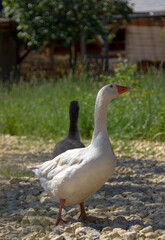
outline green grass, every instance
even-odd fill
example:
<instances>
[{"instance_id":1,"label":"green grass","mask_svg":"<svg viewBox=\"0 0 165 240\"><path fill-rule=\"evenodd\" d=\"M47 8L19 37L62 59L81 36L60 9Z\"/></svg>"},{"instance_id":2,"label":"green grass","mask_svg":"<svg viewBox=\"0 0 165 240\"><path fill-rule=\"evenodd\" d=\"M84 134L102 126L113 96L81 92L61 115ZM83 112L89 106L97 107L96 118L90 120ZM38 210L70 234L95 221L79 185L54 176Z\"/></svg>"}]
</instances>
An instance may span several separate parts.
<instances>
[{"instance_id":1,"label":"green grass","mask_svg":"<svg viewBox=\"0 0 165 240\"><path fill-rule=\"evenodd\" d=\"M92 137L94 118L93 120L95 98L98 91L103 85L111 82L130 86L133 90L121 95L109 104L107 116L107 124L109 135L115 139L121 139L125 140L136 139L165 140L165 76L163 72L155 69L144 74L136 73L134 66L128 66L126 62L116 68L114 74L108 77L101 75L99 79L93 80L85 74L81 76L77 77L70 76L66 78L59 79L58 81L52 80L38 82L34 84L30 83L22 83L10 85L8 88L0 86L0 133L5 134L17 135L36 136L42 137L46 139L62 139L67 133L69 125L69 118L68 113L70 101L74 100L78 100L80 105L79 122L79 128L82 138L87 139Z\"/></svg>"},{"instance_id":2,"label":"green grass","mask_svg":"<svg viewBox=\"0 0 165 240\"><path fill-rule=\"evenodd\" d=\"M21 177L31 177L35 175L31 172L25 171L23 171L16 169L14 171L11 169L6 167L6 168L2 166L1 165L0 174L1 176L8 177L16 177L14 178Z\"/></svg>"}]
</instances>

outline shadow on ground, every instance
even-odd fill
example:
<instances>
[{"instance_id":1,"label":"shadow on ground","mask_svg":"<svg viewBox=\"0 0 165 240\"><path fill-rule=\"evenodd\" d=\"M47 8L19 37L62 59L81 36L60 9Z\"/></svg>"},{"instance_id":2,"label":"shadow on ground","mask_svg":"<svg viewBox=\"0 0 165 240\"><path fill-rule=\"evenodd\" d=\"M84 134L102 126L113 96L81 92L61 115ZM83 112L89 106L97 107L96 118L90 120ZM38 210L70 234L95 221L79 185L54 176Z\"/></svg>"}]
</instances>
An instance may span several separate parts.
<instances>
[{"instance_id":1,"label":"shadow on ground","mask_svg":"<svg viewBox=\"0 0 165 240\"><path fill-rule=\"evenodd\" d=\"M165 221L163 220L165 215L163 208L163 204L165 200L165 183L163 180L164 176L165 164L163 161L157 161L154 159L148 159L144 160L140 159L118 159L118 164L115 172L113 176L99 191L86 201L86 207L90 215L94 215L96 218L96 222L86 222L85 225L100 230L106 226L117 227L125 229L129 229L133 225L137 225L147 226L148 224L152 225L153 229L165 229ZM38 181L33 177L33 173L26 166L36 164L52 159L51 153L43 153L39 154L4 154L1 160L1 170L0 185L2 201L0 209L2 218L4 222L11 221L22 221L24 214L32 208L40 209L41 206L49 212L52 207L58 207L58 204L53 203L48 197L41 204L40 197L39 197L43 191ZM66 206L66 210L73 209ZM89 209L94 209L93 214ZM9 175L13 177L11 180L8 176ZM52 217L56 218L57 213Z\"/></svg>"}]
</instances>

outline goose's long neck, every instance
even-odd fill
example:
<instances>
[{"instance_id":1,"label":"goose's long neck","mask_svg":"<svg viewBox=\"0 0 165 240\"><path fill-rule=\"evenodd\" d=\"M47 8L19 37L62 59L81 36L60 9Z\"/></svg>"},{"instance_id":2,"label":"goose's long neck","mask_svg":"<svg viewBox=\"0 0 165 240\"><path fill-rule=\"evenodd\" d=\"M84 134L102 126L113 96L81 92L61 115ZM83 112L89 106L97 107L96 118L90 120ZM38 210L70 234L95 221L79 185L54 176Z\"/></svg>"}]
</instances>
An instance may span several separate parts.
<instances>
[{"instance_id":1,"label":"goose's long neck","mask_svg":"<svg viewBox=\"0 0 165 240\"><path fill-rule=\"evenodd\" d=\"M94 120L94 130L92 138L92 141L94 141L94 140L99 134L101 132L103 133L105 137L108 137L107 127L106 123L107 115L107 110L109 101L104 101L106 100L102 101L104 100L99 96L97 96L96 101L95 107Z\"/></svg>"},{"instance_id":2,"label":"goose's long neck","mask_svg":"<svg viewBox=\"0 0 165 240\"><path fill-rule=\"evenodd\" d=\"M77 138L75 139L80 140L80 137L78 129L78 116L75 117L74 115L74 117L70 116L70 125L67 137L72 138Z\"/></svg>"}]
</instances>

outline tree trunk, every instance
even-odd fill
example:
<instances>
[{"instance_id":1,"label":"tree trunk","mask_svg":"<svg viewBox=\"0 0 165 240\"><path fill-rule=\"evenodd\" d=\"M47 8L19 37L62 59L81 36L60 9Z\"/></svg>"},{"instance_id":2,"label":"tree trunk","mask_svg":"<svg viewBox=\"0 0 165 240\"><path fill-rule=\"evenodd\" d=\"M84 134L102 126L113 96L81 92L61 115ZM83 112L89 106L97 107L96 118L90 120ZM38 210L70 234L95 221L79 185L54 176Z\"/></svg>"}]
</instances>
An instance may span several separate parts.
<instances>
[{"instance_id":1,"label":"tree trunk","mask_svg":"<svg viewBox=\"0 0 165 240\"><path fill-rule=\"evenodd\" d=\"M104 51L105 59L105 67L104 71L107 72L109 71L109 46L108 37L107 35L104 39L104 49L105 53ZM104 21L105 26L108 26L109 21L108 16L105 16L105 23Z\"/></svg>"},{"instance_id":2,"label":"tree trunk","mask_svg":"<svg viewBox=\"0 0 165 240\"><path fill-rule=\"evenodd\" d=\"M109 48L108 37L105 37L104 41L105 47L105 54L104 52L105 56L105 66L104 71L107 72L109 71Z\"/></svg>"},{"instance_id":3,"label":"tree trunk","mask_svg":"<svg viewBox=\"0 0 165 240\"><path fill-rule=\"evenodd\" d=\"M30 47L28 50L27 48L27 51L22 55L24 56L22 56L18 59L17 64L21 64L21 63L25 58L31 51Z\"/></svg>"}]
</instances>

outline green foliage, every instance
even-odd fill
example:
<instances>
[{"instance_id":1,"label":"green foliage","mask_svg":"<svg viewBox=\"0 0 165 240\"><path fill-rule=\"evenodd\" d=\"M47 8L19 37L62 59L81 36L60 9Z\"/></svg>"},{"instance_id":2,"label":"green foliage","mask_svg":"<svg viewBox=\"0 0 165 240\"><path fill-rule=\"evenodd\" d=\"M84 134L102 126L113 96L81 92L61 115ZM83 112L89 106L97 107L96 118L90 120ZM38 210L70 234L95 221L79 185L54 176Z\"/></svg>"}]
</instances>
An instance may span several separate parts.
<instances>
[{"instance_id":1,"label":"green foliage","mask_svg":"<svg viewBox=\"0 0 165 240\"><path fill-rule=\"evenodd\" d=\"M108 29L105 25L105 17L111 21L114 19L114 14L119 14L123 16L128 21L128 14L132 11L128 4L127 0L105 0L101 1L97 0L39 0L3 0L3 11L5 17L12 17L16 20L17 24L18 36L26 40L28 46L34 47L38 47L42 45L44 41L55 42L59 40L65 45L69 46L80 40L80 38L82 35L86 38L89 36L96 35L98 34L103 36L108 34Z\"/></svg>"},{"instance_id":2,"label":"green foliage","mask_svg":"<svg viewBox=\"0 0 165 240\"><path fill-rule=\"evenodd\" d=\"M161 34L164 38L165 36L165 26L161 31Z\"/></svg>"},{"instance_id":3,"label":"green foliage","mask_svg":"<svg viewBox=\"0 0 165 240\"><path fill-rule=\"evenodd\" d=\"M66 136L69 125L69 105L71 100L78 100L80 105L79 122L79 127L80 133L83 138L90 139L93 131L94 118L93 120L95 99L98 91L102 86L110 82L131 87L131 91L121 95L110 103L107 115L107 124L109 135L115 139L126 139L124 140L137 139L165 140L165 100L164 96L165 88L165 76L163 71L155 69L144 74L135 72L135 66L130 66L125 62L118 65L113 74L107 77L101 75L101 80L95 81L85 75L77 77L70 76L67 78L60 79L56 82L52 80L48 81L41 81L35 84L25 83L14 84L8 89L1 87L0 104L0 133L6 134L17 135L39 136L48 139L55 138L59 140Z\"/></svg>"},{"instance_id":4,"label":"green foliage","mask_svg":"<svg viewBox=\"0 0 165 240\"><path fill-rule=\"evenodd\" d=\"M127 82L125 83L130 83L131 80L135 77L136 69L136 64L132 65L130 65L129 66L128 61L127 59L121 60L123 59L119 58L120 62L116 67L114 70L114 74L110 75L112 76L106 77L106 76L104 77L106 81L109 80L110 82L113 81L114 76L115 78L119 80L118 81L122 83L123 79Z\"/></svg>"}]
</instances>

